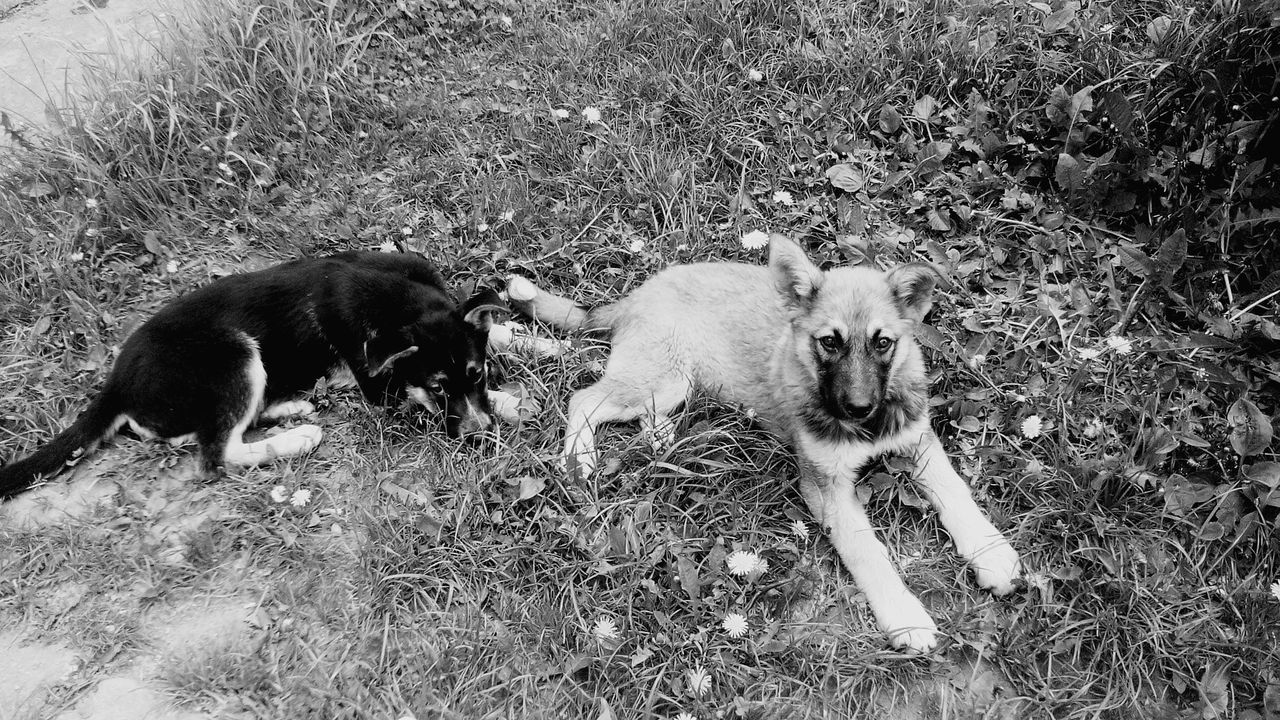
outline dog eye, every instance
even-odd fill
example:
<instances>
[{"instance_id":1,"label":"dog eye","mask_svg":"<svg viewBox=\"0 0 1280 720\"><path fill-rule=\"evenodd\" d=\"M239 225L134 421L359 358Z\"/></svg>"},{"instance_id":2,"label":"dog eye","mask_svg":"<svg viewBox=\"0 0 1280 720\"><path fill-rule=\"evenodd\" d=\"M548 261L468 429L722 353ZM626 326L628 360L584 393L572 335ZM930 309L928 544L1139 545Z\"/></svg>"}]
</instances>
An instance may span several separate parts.
<instances>
[{"instance_id":1,"label":"dog eye","mask_svg":"<svg viewBox=\"0 0 1280 720\"><path fill-rule=\"evenodd\" d=\"M895 342L893 339L881 336L874 341L873 347L876 352L882 353L886 353L894 346Z\"/></svg>"},{"instance_id":2,"label":"dog eye","mask_svg":"<svg viewBox=\"0 0 1280 720\"><path fill-rule=\"evenodd\" d=\"M836 334L818 337L818 343L824 351L831 353L837 352L841 347L840 339Z\"/></svg>"}]
</instances>

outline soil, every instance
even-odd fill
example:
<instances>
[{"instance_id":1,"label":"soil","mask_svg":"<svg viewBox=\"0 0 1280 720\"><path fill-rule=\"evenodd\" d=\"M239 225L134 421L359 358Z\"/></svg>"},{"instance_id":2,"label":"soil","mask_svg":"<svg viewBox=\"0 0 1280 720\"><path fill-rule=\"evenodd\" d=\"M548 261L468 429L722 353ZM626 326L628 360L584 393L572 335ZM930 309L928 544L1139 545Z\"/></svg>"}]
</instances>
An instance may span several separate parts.
<instances>
[{"instance_id":1,"label":"soil","mask_svg":"<svg viewBox=\"0 0 1280 720\"><path fill-rule=\"evenodd\" d=\"M176 10L189 0L0 0L0 106L0 111L8 116L10 126L19 131L45 131L57 126L61 113L78 104L83 61L87 58L96 63L111 62L118 58L128 58L130 62L144 60L165 25L181 16ZM0 148L8 147L13 141L7 132L0 131Z\"/></svg>"}]
</instances>

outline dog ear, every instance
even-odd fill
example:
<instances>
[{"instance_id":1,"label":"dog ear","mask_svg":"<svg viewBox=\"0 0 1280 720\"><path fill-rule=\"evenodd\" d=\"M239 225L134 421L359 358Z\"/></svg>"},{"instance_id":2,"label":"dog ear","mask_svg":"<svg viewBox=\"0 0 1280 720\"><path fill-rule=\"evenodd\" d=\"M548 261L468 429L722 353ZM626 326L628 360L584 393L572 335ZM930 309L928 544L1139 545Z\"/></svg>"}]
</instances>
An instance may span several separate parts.
<instances>
[{"instance_id":1,"label":"dog ear","mask_svg":"<svg viewBox=\"0 0 1280 720\"><path fill-rule=\"evenodd\" d=\"M492 325L500 319L507 317L511 314L511 309L494 289L487 287L480 287L462 306L461 311L465 320L480 330L487 332Z\"/></svg>"},{"instance_id":2,"label":"dog ear","mask_svg":"<svg viewBox=\"0 0 1280 720\"><path fill-rule=\"evenodd\" d=\"M799 245L783 235L773 234L770 238L769 265L773 274L776 287L783 297L789 307L806 308L819 289L824 277L822 270L812 263Z\"/></svg>"},{"instance_id":3,"label":"dog ear","mask_svg":"<svg viewBox=\"0 0 1280 720\"><path fill-rule=\"evenodd\" d=\"M896 303L905 317L917 322L921 321L932 307L934 290L937 284L942 278L938 270L931 265L924 263L912 263L896 267L887 275L886 280Z\"/></svg>"},{"instance_id":4,"label":"dog ear","mask_svg":"<svg viewBox=\"0 0 1280 720\"><path fill-rule=\"evenodd\" d=\"M412 344L408 336L402 333L396 333L390 336L375 336L366 341L364 348L366 368L370 376L377 376L389 371L396 361L418 352L419 347Z\"/></svg>"}]
</instances>

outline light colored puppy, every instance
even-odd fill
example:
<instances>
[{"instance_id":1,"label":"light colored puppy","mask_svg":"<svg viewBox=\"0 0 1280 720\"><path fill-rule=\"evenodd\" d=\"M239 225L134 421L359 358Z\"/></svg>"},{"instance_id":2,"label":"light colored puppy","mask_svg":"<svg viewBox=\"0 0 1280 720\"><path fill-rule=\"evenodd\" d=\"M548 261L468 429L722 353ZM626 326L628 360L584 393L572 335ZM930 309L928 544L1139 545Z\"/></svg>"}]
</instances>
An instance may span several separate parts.
<instances>
[{"instance_id":1,"label":"light colored puppy","mask_svg":"<svg viewBox=\"0 0 1280 720\"><path fill-rule=\"evenodd\" d=\"M674 426L668 416L685 402L695 388L751 409L797 451L801 493L868 601L879 625L895 646L926 652L936 647L937 627L914 594L904 586L854 493L854 483L872 460L885 453L903 453L915 459L915 480L983 586L999 596L1011 592L1021 571L1018 554L976 505L966 484L956 473L929 423L927 390L922 355L912 332L931 307L936 273L928 264L905 264L887 273L865 267L819 270L796 243L779 235L771 237L769 267L732 263L706 263L669 267L616 303L587 310L516 277L507 286L512 305L532 317L566 330L603 330L612 336L612 352L602 379L574 394L569 404L565 446L566 464L586 476L598 462L593 429L602 422L639 420L658 445L669 440Z\"/></svg>"}]
</instances>

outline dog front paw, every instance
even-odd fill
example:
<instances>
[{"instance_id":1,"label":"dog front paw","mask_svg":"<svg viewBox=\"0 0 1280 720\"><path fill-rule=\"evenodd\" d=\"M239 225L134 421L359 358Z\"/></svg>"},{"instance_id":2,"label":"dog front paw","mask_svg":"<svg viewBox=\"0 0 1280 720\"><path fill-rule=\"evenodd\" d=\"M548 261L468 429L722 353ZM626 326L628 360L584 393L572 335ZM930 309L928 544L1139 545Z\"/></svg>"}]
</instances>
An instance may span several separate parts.
<instances>
[{"instance_id":1,"label":"dog front paw","mask_svg":"<svg viewBox=\"0 0 1280 720\"><path fill-rule=\"evenodd\" d=\"M923 653L928 653L937 647L938 627L918 599L907 592L903 597L897 598L887 603L878 603L872 607L877 619L877 623L895 648Z\"/></svg>"},{"instance_id":2,"label":"dog front paw","mask_svg":"<svg viewBox=\"0 0 1280 720\"><path fill-rule=\"evenodd\" d=\"M928 654L937 648L937 627L930 627L923 627L902 629L888 633L890 641L894 648L906 651L912 651L922 654Z\"/></svg>"},{"instance_id":3,"label":"dog front paw","mask_svg":"<svg viewBox=\"0 0 1280 720\"><path fill-rule=\"evenodd\" d=\"M1022 577L1022 565L1018 554L1002 536L998 541L984 548L972 558L971 563L979 586L990 591L993 595L1002 596L1013 592L1017 587L1017 581Z\"/></svg>"}]
</instances>

